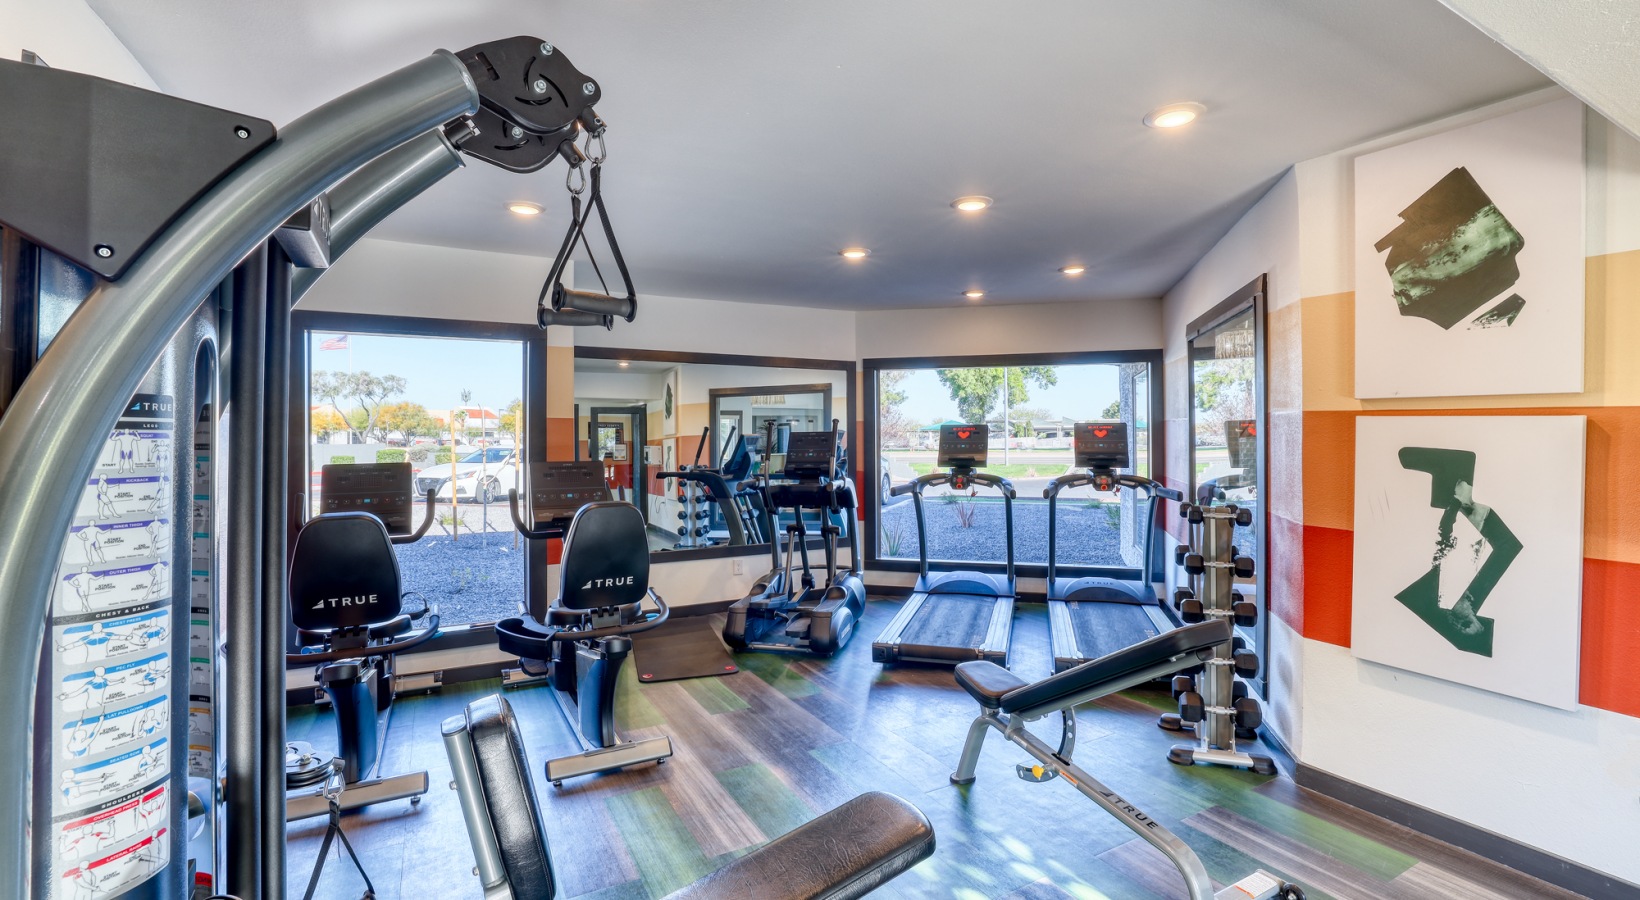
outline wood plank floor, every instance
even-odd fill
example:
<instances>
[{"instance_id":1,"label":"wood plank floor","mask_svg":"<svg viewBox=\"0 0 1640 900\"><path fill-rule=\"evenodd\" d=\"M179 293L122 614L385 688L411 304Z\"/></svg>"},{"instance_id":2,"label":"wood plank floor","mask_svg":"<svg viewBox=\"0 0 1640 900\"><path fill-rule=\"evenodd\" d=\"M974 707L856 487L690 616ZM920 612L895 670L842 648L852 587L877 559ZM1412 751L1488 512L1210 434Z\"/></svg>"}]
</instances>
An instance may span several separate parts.
<instances>
[{"instance_id":1,"label":"wood plank floor","mask_svg":"<svg viewBox=\"0 0 1640 900\"><path fill-rule=\"evenodd\" d=\"M947 780L977 706L955 685L948 668L882 667L870 661L870 640L893 616L895 601L873 601L853 643L833 661L769 654L738 654L741 672L726 677L646 685L623 678L619 714L627 737L671 736L677 753L669 764L574 780L555 790L543 780L540 765L575 748L573 739L544 686L507 692L525 732L563 897L598 899L659 897L864 790L886 790L922 808L937 829L937 854L878 893L883 897L1114 900L1181 897L1182 883L1166 859L1066 784L1027 784L1012 773L1025 754L992 734L973 786L954 788ZM1077 762L1180 835L1195 849L1215 881L1227 885L1261 865L1303 885L1314 900L1386 900L1390 898L1574 898L1578 896L1294 785L1287 777L1203 767L1182 770L1164 759L1176 737L1155 727L1157 696L1134 693L1087 705L1078 711ZM349 816L345 826L382 898L478 897L480 893L440 737L439 723L474 698L500 690L495 681L450 686L434 696L402 698L396 708L383 771L429 770L434 789L419 807L390 802ZM1016 618L1013 669L1029 679L1051 671L1045 609L1022 603ZM324 828L322 818L290 826L288 866L292 896L305 886ZM331 857L317 896L357 899L364 885L345 859ZM330 720L307 707L290 713L291 737L331 745ZM1043 722L1035 730L1048 741L1057 741L1058 722Z\"/></svg>"}]
</instances>

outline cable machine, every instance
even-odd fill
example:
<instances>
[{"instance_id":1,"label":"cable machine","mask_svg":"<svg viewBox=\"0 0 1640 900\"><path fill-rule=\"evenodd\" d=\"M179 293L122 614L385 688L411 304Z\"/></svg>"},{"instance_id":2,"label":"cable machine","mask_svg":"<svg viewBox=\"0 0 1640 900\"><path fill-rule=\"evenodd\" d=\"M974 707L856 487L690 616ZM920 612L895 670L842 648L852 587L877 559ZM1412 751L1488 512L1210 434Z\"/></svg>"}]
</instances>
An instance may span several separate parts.
<instances>
[{"instance_id":1,"label":"cable machine","mask_svg":"<svg viewBox=\"0 0 1640 900\"><path fill-rule=\"evenodd\" d=\"M523 174L566 160L574 215L536 304L539 325L606 326L636 315L636 297L600 195L605 125L594 109L602 89L547 41L520 36L427 57L325 104L286 126L85 75L0 60L0 193L0 516L15 526L0 547L0 680L0 758L31 760L31 778L0 779L0 900L59 897L81 887L107 897L184 897L197 871L214 873L213 891L241 898L283 898L285 891L284 692L287 540L306 497L288 478L290 308L331 263L387 215L462 165L462 154ZM626 295L567 289L560 280L596 211ZM74 311L56 332L41 329L42 311ZM215 847L189 847L195 829L214 836ZM199 522L211 537L194 543Z\"/></svg>"}]
</instances>

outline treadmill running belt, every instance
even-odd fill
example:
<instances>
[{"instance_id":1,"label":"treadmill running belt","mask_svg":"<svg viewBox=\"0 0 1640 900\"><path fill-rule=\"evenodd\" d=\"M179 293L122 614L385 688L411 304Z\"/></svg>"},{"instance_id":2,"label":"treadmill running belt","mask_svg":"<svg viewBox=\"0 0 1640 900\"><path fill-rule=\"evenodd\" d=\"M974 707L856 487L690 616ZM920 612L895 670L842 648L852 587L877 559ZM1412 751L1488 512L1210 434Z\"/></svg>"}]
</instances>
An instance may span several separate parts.
<instances>
[{"instance_id":1,"label":"treadmill running belt","mask_svg":"<svg viewBox=\"0 0 1640 900\"><path fill-rule=\"evenodd\" d=\"M935 593L927 597L922 608L906 628L901 638L901 647L941 647L978 648L983 644L989 631L993 611L1000 600L996 597Z\"/></svg>"},{"instance_id":2,"label":"treadmill running belt","mask_svg":"<svg viewBox=\"0 0 1640 900\"><path fill-rule=\"evenodd\" d=\"M1095 659L1144 641L1159 634L1155 624L1143 607L1134 604L1103 602L1079 602L1067 604L1079 652L1082 659Z\"/></svg>"}]
</instances>

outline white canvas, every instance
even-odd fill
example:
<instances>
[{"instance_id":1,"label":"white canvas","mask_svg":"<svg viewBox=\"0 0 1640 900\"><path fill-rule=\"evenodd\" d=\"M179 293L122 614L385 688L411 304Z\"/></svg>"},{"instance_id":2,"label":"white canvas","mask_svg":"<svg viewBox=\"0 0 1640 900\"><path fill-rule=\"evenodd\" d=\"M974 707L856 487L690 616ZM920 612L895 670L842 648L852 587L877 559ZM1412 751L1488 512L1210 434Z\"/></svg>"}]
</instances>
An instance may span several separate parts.
<instances>
[{"instance_id":1,"label":"white canvas","mask_svg":"<svg viewBox=\"0 0 1640 900\"><path fill-rule=\"evenodd\" d=\"M1396 417L1365 416L1357 418L1352 650L1356 657L1563 709L1575 709L1578 698L1586 418L1582 416L1506 416ZM1473 453L1473 481L1458 485L1407 465L1426 465L1447 479L1464 466L1463 452ZM1435 563L1443 516L1452 520L1450 549ZM1506 563L1489 592L1483 594L1488 563ZM1426 590L1433 578L1438 571L1438 598ZM1467 586L1483 596L1472 610ZM1508 549L1514 541L1520 547L1511 560ZM1457 494L1450 515L1443 505Z\"/></svg>"},{"instance_id":2,"label":"white canvas","mask_svg":"<svg viewBox=\"0 0 1640 900\"><path fill-rule=\"evenodd\" d=\"M1582 106L1576 99L1564 99L1358 157L1355 162L1356 396L1360 398L1418 397L1581 392L1584 378L1584 135ZM1474 210L1460 168L1494 206L1490 214L1470 216ZM1403 309L1443 315L1449 328L1420 315L1402 315ZM1525 301L1509 321L1514 297ZM1403 275L1393 279L1386 264L1394 265ZM1512 231L1520 244L1501 239ZM1374 245L1391 237L1383 251Z\"/></svg>"}]
</instances>

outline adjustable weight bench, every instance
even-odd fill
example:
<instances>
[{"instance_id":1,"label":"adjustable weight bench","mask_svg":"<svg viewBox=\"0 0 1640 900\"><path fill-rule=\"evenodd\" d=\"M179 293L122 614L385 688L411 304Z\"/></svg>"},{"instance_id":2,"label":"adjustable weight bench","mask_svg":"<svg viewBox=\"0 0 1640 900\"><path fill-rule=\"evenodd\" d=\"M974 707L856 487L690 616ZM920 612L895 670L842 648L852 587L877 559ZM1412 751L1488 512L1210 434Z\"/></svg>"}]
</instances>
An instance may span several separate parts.
<instances>
[{"instance_id":1,"label":"adjustable weight bench","mask_svg":"<svg viewBox=\"0 0 1640 900\"><path fill-rule=\"evenodd\" d=\"M955 668L956 681L981 705L981 714L972 722L952 783L971 785L986 734L994 728L1037 760L1035 766L1016 765L1018 777L1039 784L1063 775L1065 780L1167 856L1185 879L1189 900L1304 900L1302 889L1265 872L1257 872L1215 894L1205 866L1189 846L1155 820L1072 763L1075 735L1075 706L1196 665L1217 646L1231 640L1231 625L1221 618L1167 632L1035 682L1028 682L990 661L966 661ZM1059 712L1064 728L1058 749L1051 748L1025 728L1027 723Z\"/></svg>"},{"instance_id":2,"label":"adjustable weight bench","mask_svg":"<svg viewBox=\"0 0 1640 900\"><path fill-rule=\"evenodd\" d=\"M932 854L935 843L932 827L918 809L896 796L876 792L863 794L672 894L667 900L836 900L864 896ZM548 842L529 773L529 765L515 717L505 699L496 694L470 703L464 713L444 720L443 735L486 900L551 900L557 893Z\"/></svg>"}]
</instances>

